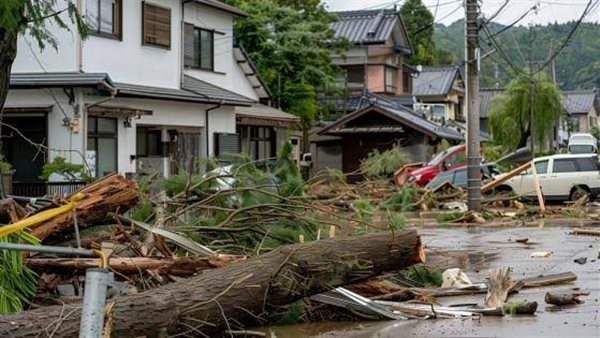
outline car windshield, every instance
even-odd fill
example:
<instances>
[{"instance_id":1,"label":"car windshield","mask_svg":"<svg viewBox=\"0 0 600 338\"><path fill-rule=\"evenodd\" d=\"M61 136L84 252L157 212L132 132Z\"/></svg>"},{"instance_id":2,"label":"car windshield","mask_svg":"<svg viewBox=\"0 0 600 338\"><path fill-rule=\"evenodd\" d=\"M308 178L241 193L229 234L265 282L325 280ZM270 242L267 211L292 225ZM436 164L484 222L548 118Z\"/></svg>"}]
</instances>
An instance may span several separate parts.
<instances>
[{"instance_id":1,"label":"car windshield","mask_svg":"<svg viewBox=\"0 0 600 338\"><path fill-rule=\"evenodd\" d=\"M569 152L574 154L578 154L580 153L585 154L590 153L594 153L594 149L593 145L570 145L569 148Z\"/></svg>"}]
</instances>

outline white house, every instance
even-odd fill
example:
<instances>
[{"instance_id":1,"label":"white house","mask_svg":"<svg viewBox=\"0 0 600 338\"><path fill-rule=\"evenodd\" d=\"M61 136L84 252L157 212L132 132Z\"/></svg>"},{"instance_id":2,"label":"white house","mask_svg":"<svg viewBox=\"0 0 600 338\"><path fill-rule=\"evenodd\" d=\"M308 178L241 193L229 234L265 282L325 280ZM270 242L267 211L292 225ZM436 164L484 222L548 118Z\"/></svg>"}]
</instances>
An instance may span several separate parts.
<instances>
[{"instance_id":1,"label":"white house","mask_svg":"<svg viewBox=\"0 0 600 338\"><path fill-rule=\"evenodd\" d=\"M242 19L247 15L238 9L215 0L79 0L78 4L93 32L88 39L82 40L74 30L53 29L58 45L58 50L48 47L41 52L31 37L21 36L18 43L18 54L12 70L11 85L5 109L3 136L6 146L5 157L16 168L15 180L37 179L44 162L61 155L73 163L85 163L97 177L110 172L131 173L149 170L168 175L178 169L192 170L198 158L239 150L245 142L240 136L239 120L249 111L266 122L261 125L272 128L275 141L283 141L287 127L296 121L294 116L260 105L269 101L269 92L258 77L242 48L234 46L233 19ZM41 153L31 142L43 144L49 151ZM67 6L67 0L57 5L59 9Z\"/></svg>"}]
</instances>

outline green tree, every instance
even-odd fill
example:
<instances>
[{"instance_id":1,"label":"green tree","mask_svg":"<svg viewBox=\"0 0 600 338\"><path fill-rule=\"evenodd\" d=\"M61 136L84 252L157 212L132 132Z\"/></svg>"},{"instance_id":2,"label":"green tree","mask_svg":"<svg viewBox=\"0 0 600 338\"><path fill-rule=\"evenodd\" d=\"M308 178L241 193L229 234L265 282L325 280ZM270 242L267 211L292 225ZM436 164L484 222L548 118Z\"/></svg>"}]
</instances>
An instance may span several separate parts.
<instances>
[{"instance_id":1,"label":"green tree","mask_svg":"<svg viewBox=\"0 0 600 338\"><path fill-rule=\"evenodd\" d=\"M17 40L19 34L27 34L33 37L42 50L47 45L57 48L57 42L49 30L50 22L61 29L70 29L68 23L60 16L64 13L76 27L78 32L83 36L87 35L87 27L81 18L75 5L72 1L66 1L66 7L58 8L59 4L65 3L65 1L53 0L0 0L0 122L3 117L3 109L8 92L12 65L17 53ZM31 298L35 296L37 280L36 274L24 265L21 252L2 250L0 257L0 314L22 311ZM0 238L0 242L13 242L38 244L38 239L22 231ZM0 183L0 196L4 198L4 192ZM2 124L0 123L0 133Z\"/></svg>"},{"instance_id":2,"label":"green tree","mask_svg":"<svg viewBox=\"0 0 600 338\"><path fill-rule=\"evenodd\" d=\"M508 84L504 93L494 98L491 104L489 120L490 130L496 142L511 149L516 149L526 146L527 142L531 135L531 104L530 95L532 88L534 91L534 106L533 121L535 142L538 146L542 146L549 136L554 125L563 113L560 92L545 73L538 73L534 86L526 74L527 70Z\"/></svg>"},{"instance_id":3,"label":"green tree","mask_svg":"<svg viewBox=\"0 0 600 338\"><path fill-rule=\"evenodd\" d=\"M19 34L27 34L34 38L40 49L44 49L47 44L56 49L59 47L49 28L51 22L61 29L70 29L68 23L63 20L63 12L75 26L79 34L85 37L88 32L87 26L82 19L75 4L71 0L67 1L64 8L57 7L65 1L53 0L0 0L0 123L3 117L3 109L8 92L12 66L17 53L17 40ZM4 196L4 192L0 190L0 195Z\"/></svg>"},{"instance_id":4,"label":"green tree","mask_svg":"<svg viewBox=\"0 0 600 338\"><path fill-rule=\"evenodd\" d=\"M421 0L407 0L402 6L400 10L400 14L409 37L414 53L408 60L411 64L429 65L434 63L437 55L435 45L433 41L434 29L434 18L431 12L423 4ZM445 53L443 56L446 57Z\"/></svg>"},{"instance_id":5,"label":"green tree","mask_svg":"<svg viewBox=\"0 0 600 338\"><path fill-rule=\"evenodd\" d=\"M294 83L288 82L285 86L284 104L288 107L288 111L296 116L300 117L300 122L303 134L303 140L309 140L309 131L314 122L316 113L318 109L316 101L316 93L315 89L312 85L305 83ZM303 152L309 152L310 143L305 141L303 144Z\"/></svg>"},{"instance_id":6,"label":"green tree","mask_svg":"<svg viewBox=\"0 0 600 338\"><path fill-rule=\"evenodd\" d=\"M335 39L333 32L329 27L330 23L335 20L335 16L325 11L318 1L274 0L233 0L232 3L249 14L248 18L235 22L235 36L248 52L256 65L261 76L272 90L275 103L281 103L281 108L299 116L305 129L310 127L317 109L316 92L330 92L337 89L336 79L339 69L331 61L331 52L342 53L348 46L347 42Z\"/></svg>"}]
</instances>

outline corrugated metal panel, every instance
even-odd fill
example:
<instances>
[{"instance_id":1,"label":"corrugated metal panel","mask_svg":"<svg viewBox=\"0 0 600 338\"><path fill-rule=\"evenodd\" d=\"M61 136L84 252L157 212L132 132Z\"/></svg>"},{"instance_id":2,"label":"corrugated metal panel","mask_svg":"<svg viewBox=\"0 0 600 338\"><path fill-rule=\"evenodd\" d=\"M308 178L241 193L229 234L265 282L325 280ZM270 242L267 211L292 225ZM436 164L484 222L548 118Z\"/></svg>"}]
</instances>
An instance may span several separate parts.
<instances>
[{"instance_id":1,"label":"corrugated metal panel","mask_svg":"<svg viewBox=\"0 0 600 338\"><path fill-rule=\"evenodd\" d=\"M417 78L413 80L413 96L431 96L446 95L452 87L455 78L458 72L458 68L454 66L449 67L428 67L424 68Z\"/></svg>"},{"instance_id":2,"label":"corrugated metal panel","mask_svg":"<svg viewBox=\"0 0 600 338\"><path fill-rule=\"evenodd\" d=\"M385 42L389 37L395 25L400 22L398 13L392 10L373 10L369 11L355 11L335 12L338 18L335 22L331 23L330 27L334 32L335 38L345 38L353 43L366 43Z\"/></svg>"},{"instance_id":3,"label":"corrugated metal panel","mask_svg":"<svg viewBox=\"0 0 600 338\"><path fill-rule=\"evenodd\" d=\"M589 113L595 105L596 96L596 92L593 90L579 90L577 91L567 91L563 92L562 100L562 104L565 110L570 114L585 113Z\"/></svg>"},{"instance_id":4,"label":"corrugated metal panel","mask_svg":"<svg viewBox=\"0 0 600 338\"><path fill-rule=\"evenodd\" d=\"M239 135L231 133L215 133L215 154L217 157L222 156L228 154L234 154L240 152L239 147Z\"/></svg>"}]
</instances>

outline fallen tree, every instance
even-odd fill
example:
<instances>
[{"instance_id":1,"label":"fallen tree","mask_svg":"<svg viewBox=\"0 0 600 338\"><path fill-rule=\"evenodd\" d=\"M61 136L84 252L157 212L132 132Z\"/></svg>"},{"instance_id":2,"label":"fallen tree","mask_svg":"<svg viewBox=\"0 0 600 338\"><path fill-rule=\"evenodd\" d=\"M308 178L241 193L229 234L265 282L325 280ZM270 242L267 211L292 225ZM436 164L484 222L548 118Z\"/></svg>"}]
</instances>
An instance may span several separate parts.
<instances>
[{"instance_id":1,"label":"fallen tree","mask_svg":"<svg viewBox=\"0 0 600 338\"><path fill-rule=\"evenodd\" d=\"M99 180L76 191L70 196L66 198L67 202L74 195L78 193L83 193L85 197L77 207L77 218L79 226L83 227L95 224L105 219L109 212L121 213L136 205L138 200L138 186L136 182L126 179L122 176L117 174L110 174ZM50 236L56 237L64 231L73 227L73 213L69 212L57 216L53 218L30 227L32 234L42 240Z\"/></svg>"},{"instance_id":2,"label":"fallen tree","mask_svg":"<svg viewBox=\"0 0 600 338\"><path fill-rule=\"evenodd\" d=\"M137 274L141 271L150 270L163 274L167 273L176 276L190 276L202 270L217 268L238 261L244 260L245 256L219 254L208 257L175 257L171 258L159 257L118 257L110 259L110 266L111 270L123 274ZM98 266L98 259L90 258L30 258L26 260L26 265L33 270L37 272L52 272L54 273L62 271L71 274L76 271L80 271Z\"/></svg>"},{"instance_id":3,"label":"fallen tree","mask_svg":"<svg viewBox=\"0 0 600 338\"><path fill-rule=\"evenodd\" d=\"M415 231L408 230L392 233L381 233L352 237L342 237L284 246L267 254L245 261L231 264L221 268L206 271L200 275L139 294L117 298L108 305L107 322L113 326L107 329L116 337L134 337L152 335L162 332L192 336L210 336L225 330L242 329L248 325L261 323L269 311L312 295L324 292L338 286L366 279L388 271L401 269L424 261L424 253L420 238ZM81 305L63 305L43 308L2 317L0 324L0 335L10 337L35 337L44 332L53 332L53 337L72 337L78 335Z\"/></svg>"}]
</instances>

